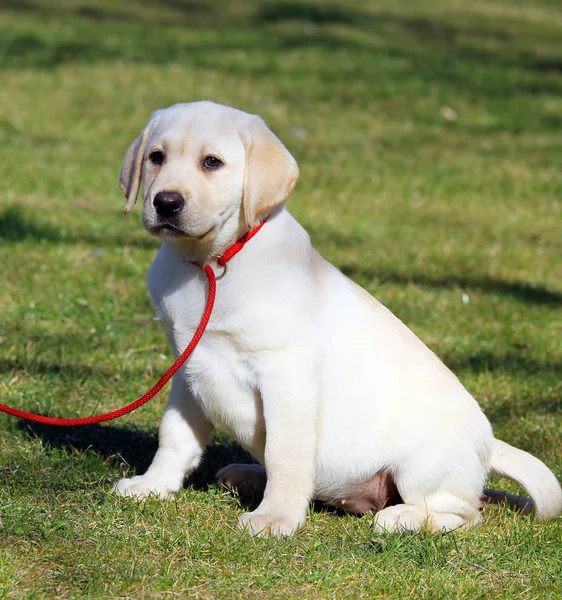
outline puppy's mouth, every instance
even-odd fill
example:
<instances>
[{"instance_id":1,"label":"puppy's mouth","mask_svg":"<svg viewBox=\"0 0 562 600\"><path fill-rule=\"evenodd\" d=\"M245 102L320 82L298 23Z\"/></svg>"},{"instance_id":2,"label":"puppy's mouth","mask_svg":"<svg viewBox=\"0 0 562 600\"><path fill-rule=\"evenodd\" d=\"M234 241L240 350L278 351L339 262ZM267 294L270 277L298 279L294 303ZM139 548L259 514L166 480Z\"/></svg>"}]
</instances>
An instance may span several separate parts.
<instances>
[{"instance_id":1,"label":"puppy's mouth","mask_svg":"<svg viewBox=\"0 0 562 600\"><path fill-rule=\"evenodd\" d=\"M177 238L181 237L189 239L202 240L206 238L215 228L214 224L209 230L199 235L189 233L181 229L170 223L162 223L148 227L148 232L157 237L164 238Z\"/></svg>"},{"instance_id":2,"label":"puppy's mouth","mask_svg":"<svg viewBox=\"0 0 562 600\"><path fill-rule=\"evenodd\" d=\"M175 226L169 223L164 223L148 227L149 233L158 237L181 237L187 234Z\"/></svg>"}]
</instances>

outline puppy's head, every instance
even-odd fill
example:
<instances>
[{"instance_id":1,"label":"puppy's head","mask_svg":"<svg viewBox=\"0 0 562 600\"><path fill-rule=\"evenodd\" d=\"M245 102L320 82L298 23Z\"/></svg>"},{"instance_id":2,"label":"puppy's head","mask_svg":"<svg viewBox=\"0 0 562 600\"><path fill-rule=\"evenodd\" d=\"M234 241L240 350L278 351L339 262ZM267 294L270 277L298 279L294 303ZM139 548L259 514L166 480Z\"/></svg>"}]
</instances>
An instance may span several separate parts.
<instances>
[{"instance_id":1,"label":"puppy's head","mask_svg":"<svg viewBox=\"0 0 562 600\"><path fill-rule=\"evenodd\" d=\"M120 189L127 198L126 214L134 207L141 183L143 188L143 224L149 232L162 238L185 238L207 242L215 239L227 221L237 220L240 233L249 230L262 213L282 203L293 188L298 177L298 168L295 160L260 117L210 102L196 102L176 105L155 112L140 135L130 146L125 156L120 176Z\"/></svg>"}]
</instances>

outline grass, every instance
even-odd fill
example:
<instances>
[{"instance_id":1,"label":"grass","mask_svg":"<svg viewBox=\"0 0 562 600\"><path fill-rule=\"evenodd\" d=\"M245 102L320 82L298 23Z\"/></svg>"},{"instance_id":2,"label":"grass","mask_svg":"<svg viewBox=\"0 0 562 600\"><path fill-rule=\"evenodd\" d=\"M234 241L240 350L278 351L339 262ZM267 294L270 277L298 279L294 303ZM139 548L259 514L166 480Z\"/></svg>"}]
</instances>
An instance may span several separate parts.
<instances>
[{"instance_id":1,"label":"grass","mask_svg":"<svg viewBox=\"0 0 562 600\"><path fill-rule=\"evenodd\" d=\"M140 227L139 211L124 219L117 178L123 154L153 110L176 102L208 98L263 115L300 162L302 177L288 204L322 253L390 307L452 368L480 402L500 438L536 454L562 477L561 331L562 277L561 249L562 12L556 0L358 1L169 2L89 0L8 0L0 10L0 262L0 398L3 403L56 416L84 416L126 404L146 390L172 359L147 299L144 276L158 246ZM374 536L371 517L339 516L312 508L306 528L290 540L251 539L235 530L240 502L214 488L213 473L228 462L248 458L219 432L202 466L175 502L136 504L110 495L111 485L124 473L143 472L157 445L157 426L166 394L136 413L110 425L70 430L31 425L0 415L0 598L154 598L175 596L201 598L559 598L562 585L562 519L541 523L501 507L487 507L481 528L448 536ZM503 481L491 481L498 488L515 489Z\"/></svg>"}]
</instances>

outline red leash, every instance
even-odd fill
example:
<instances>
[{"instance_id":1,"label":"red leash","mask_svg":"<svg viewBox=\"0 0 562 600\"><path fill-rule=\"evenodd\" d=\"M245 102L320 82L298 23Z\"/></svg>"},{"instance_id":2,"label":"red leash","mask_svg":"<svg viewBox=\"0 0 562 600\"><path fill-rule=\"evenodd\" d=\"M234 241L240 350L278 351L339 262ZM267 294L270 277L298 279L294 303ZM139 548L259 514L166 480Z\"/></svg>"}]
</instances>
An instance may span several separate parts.
<instances>
[{"instance_id":1,"label":"red leash","mask_svg":"<svg viewBox=\"0 0 562 600\"><path fill-rule=\"evenodd\" d=\"M202 268L207 277L209 286L207 302L199 325L189 345L168 370L151 389L135 401L124 407L111 412L90 417L70 419L48 417L31 413L0 404L0 411L13 416L49 425L70 426L87 425L116 419L135 410L156 396L165 385L184 363L194 351L205 331L211 316L214 304L216 292L216 277L212 268L208 265L202 266L195 262L191 263ZM261 228L265 223L267 219L265 219L224 252L222 256L218 258L217 263L223 266L239 252L244 246Z\"/></svg>"}]
</instances>

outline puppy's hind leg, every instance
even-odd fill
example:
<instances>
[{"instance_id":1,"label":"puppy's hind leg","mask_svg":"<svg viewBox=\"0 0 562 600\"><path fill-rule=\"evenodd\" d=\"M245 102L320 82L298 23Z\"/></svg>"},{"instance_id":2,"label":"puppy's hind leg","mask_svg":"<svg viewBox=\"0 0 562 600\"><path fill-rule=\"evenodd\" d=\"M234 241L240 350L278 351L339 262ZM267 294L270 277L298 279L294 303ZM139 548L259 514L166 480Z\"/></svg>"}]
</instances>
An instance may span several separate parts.
<instances>
[{"instance_id":1,"label":"puppy's hind leg","mask_svg":"<svg viewBox=\"0 0 562 600\"><path fill-rule=\"evenodd\" d=\"M216 475L216 480L219 486L229 491L235 491L239 494L241 502L248 505L257 506L263 498L265 488L267 481L266 472L263 466L255 464L231 464L221 469Z\"/></svg>"},{"instance_id":2,"label":"puppy's hind leg","mask_svg":"<svg viewBox=\"0 0 562 600\"><path fill-rule=\"evenodd\" d=\"M397 532L406 531L448 532L477 524L481 519L479 511L481 504L481 496L487 472L484 462L476 449L473 441L468 440L463 444L451 445L449 452L444 452L430 445L418 452L395 474L397 486L404 503L385 508L375 515L375 528L379 531Z\"/></svg>"},{"instance_id":3,"label":"puppy's hind leg","mask_svg":"<svg viewBox=\"0 0 562 600\"><path fill-rule=\"evenodd\" d=\"M424 506L405 504L400 504L388 507L378 512L375 516L375 531L382 532L426 531L431 533L438 532L450 532L458 529L477 524L481 519L478 510L460 499L456 499L451 496L448 501L450 512L438 512L434 509L430 510L429 505L435 506L432 498L428 498L428 505Z\"/></svg>"}]
</instances>

